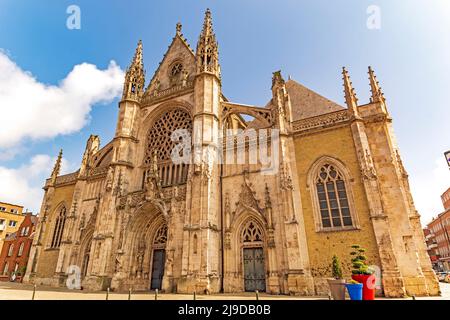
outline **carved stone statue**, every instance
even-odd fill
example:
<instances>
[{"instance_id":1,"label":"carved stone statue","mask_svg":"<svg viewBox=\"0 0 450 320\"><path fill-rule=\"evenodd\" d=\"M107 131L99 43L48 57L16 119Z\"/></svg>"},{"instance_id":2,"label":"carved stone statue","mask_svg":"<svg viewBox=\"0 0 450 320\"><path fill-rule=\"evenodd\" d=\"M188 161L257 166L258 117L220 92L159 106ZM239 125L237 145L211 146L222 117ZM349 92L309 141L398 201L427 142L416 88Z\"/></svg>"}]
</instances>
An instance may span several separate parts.
<instances>
[{"instance_id":1,"label":"carved stone statue","mask_svg":"<svg viewBox=\"0 0 450 320\"><path fill-rule=\"evenodd\" d=\"M85 227L85 214L83 211L83 213L80 220L80 224L79 227L80 225L80 230L84 229Z\"/></svg>"},{"instance_id":2,"label":"carved stone statue","mask_svg":"<svg viewBox=\"0 0 450 320\"><path fill-rule=\"evenodd\" d=\"M108 170L106 182L106 189L107 191L111 191L112 190L113 182L114 171L113 167L110 167Z\"/></svg>"},{"instance_id":3,"label":"carved stone statue","mask_svg":"<svg viewBox=\"0 0 450 320\"><path fill-rule=\"evenodd\" d=\"M183 70L182 75L182 85L183 87L187 86L188 76L189 78L189 72L187 70Z\"/></svg>"},{"instance_id":4,"label":"carved stone statue","mask_svg":"<svg viewBox=\"0 0 450 320\"><path fill-rule=\"evenodd\" d=\"M157 77L155 80L155 93L156 93L160 90L161 86L161 83L159 79Z\"/></svg>"},{"instance_id":5,"label":"carved stone statue","mask_svg":"<svg viewBox=\"0 0 450 320\"><path fill-rule=\"evenodd\" d=\"M120 272L122 268L121 257L123 257L119 254L117 254L115 260L115 272Z\"/></svg>"},{"instance_id":6,"label":"carved stone statue","mask_svg":"<svg viewBox=\"0 0 450 320\"><path fill-rule=\"evenodd\" d=\"M161 181L159 177L159 171L157 161L157 152L155 151L154 150L153 155L152 162L150 168L147 172L145 187L146 193L146 198L147 200L154 199L161 199L163 198L163 194L162 190Z\"/></svg>"},{"instance_id":7,"label":"carved stone statue","mask_svg":"<svg viewBox=\"0 0 450 320\"><path fill-rule=\"evenodd\" d=\"M139 241L136 259L137 263L137 276L140 278L142 276L143 266L143 261L146 248L146 246L145 239L143 238Z\"/></svg>"}]
</instances>

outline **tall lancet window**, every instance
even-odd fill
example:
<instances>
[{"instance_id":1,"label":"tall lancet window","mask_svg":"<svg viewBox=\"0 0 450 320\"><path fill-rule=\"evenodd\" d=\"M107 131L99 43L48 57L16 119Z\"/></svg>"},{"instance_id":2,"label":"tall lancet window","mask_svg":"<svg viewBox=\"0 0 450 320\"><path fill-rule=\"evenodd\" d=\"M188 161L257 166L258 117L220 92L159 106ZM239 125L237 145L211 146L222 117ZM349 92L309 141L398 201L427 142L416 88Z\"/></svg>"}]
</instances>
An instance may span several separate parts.
<instances>
[{"instance_id":1,"label":"tall lancet window","mask_svg":"<svg viewBox=\"0 0 450 320\"><path fill-rule=\"evenodd\" d=\"M347 167L340 160L327 156L323 156L314 163L309 172L307 186L311 193L316 232L337 231L342 231L356 229L360 229L358 216L356 212L353 197L352 182L353 180Z\"/></svg>"},{"instance_id":2,"label":"tall lancet window","mask_svg":"<svg viewBox=\"0 0 450 320\"><path fill-rule=\"evenodd\" d=\"M51 248L59 248L61 243L62 235L63 235L66 218L66 209L64 205L60 210L57 217L56 218L53 235L51 243Z\"/></svg>"},{"instance_id":3,"label":"tall lancet window","mask_svg":"<svg viewBox=\"0 0 450 320\"><path fill-rule=\"evenodd\" d=\"M320 212L322 227L325 228L347 227L353 225L351 217L347 192L343 176L333 165L326 164L320 168L316 182L317 194L319 202Z\"/></svg>"}]
</instances>

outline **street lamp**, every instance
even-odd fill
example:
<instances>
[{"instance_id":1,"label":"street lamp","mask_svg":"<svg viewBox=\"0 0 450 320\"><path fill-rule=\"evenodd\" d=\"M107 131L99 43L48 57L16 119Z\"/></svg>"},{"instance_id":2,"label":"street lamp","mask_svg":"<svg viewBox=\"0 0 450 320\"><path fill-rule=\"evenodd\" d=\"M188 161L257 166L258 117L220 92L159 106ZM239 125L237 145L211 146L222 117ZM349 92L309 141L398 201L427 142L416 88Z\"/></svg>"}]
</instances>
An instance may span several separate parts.
<instances>
[{"instance_id":1,"label":"street lamp","mask_svg":"<svg viewBox=\"0 0 450 320\"><path fill-rule=\"evenodd\" d=\"M450 151L448 151L444 153L445 156L449 167L450 169Z\"/></svg>"}]
</instances>

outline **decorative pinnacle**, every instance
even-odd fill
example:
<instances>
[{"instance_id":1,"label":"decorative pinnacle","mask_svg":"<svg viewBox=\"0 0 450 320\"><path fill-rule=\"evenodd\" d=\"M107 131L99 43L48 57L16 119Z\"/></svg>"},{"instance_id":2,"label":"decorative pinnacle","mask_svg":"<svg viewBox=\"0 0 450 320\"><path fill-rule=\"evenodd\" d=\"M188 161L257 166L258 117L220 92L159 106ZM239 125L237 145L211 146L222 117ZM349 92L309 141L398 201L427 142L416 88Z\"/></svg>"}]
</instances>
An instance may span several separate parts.
<instances>
[{"instance_id":1,"label":"decorative pinnacle","mask_svg":"<svg viewBox=\"0 0 450 320\"><path fill-rule=\"evenodd\" d=\"M134 58L133 56L132 66L138 66L142 68L143 70L143 47L142 40L139 40L135 53Z\"/></svg>"},{"instance_id":2,"label":"decorative pinnacle","mask_svg":"<svg viewBox=\"0 0 450 320\"><path fill-rule=\"evenodd\" d=\"M197 59L197 73L207 72L215 74L220 80L220 68L218 56L218 44L214 33L212 24L211 11L207 8L205 15L202 31L199 38L197 45L196 53Z\"/></svg>"},{"instance_id":3,"label":"decorative pinnacle","mask_svg":"<svg viewBox=\"0 0 450 320\"><path fill-rule=\"evenodd\" d=\"M51 175L51 179L54 181L55 181L60 172L61 168L62 159L63 151L61 148L60 151L56 161Z\"/></svg>"},{"instance_id":4,"label":"decorative pinnacle","mask_svg":"<svg viewBox=\"0 0 450 320\"><path fill-rule=\"evenodd\" d=\"M281 71L282 70L278 70L278 71L273 72L272 83L272 89L276 84L284 85L285 82L282 76Z\"/></svg>"},{"instance_id":5,"label":"decorative pinnacle","mask_svg":"<svg viewBox=\"0 0 450 320\"><path fill-rule=\"evenodd\" d=\"M133 59L130 66L128 68L125 76L125 80L123 92L123 99L131 98L135 99L140 96L143 92L145 83L145 74L143 58L143 47L142 40L139 40Z\"/></svg>"},{"instance_id":6,"label":"decorative pinnacle","mask_svg":"<svg viewBox=\"0 0 450 320\"><path fill-rule=\"evenodd\" d=\"M349 75L348 72L345 67L343 67L343 71L344 89L346 103L349 109L355 110L356 109L358 100Z\"/></svg>"},{"instance_id":7,"label":"decorative pinnacle","mask_svg":"<svg viewBox=\"0 0 450 320\"><path fill-rule=\"evenodd\" d=\"M370 99L371 102L385 102L385 98L378 81L371 66L369 66L368 69L370 71L368 71L372 95Z\"/></svg>"},{"instance_id":8,"label":"decorative pinnacle","mask_svg":"<svg viewBox=\"0 0 450 320\"><path fill-rule=\"evenodd\" d=\"M182 29L182 25L179 21L176 25L176 33L177 35L181 35Z\"/></svg>"}]
</instances>

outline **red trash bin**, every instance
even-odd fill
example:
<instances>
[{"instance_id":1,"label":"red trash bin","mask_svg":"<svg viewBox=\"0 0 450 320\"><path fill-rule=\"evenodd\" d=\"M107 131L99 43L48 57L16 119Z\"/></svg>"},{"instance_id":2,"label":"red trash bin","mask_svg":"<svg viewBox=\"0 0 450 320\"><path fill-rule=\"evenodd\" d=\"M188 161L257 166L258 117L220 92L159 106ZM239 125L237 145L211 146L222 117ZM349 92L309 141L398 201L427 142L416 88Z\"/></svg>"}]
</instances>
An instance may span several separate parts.
<instances>
[{"instance_id":1,"label":"red trash bin","mask_svg":"<svg viewBox=\"0 0 450 320\"><path fill-rule=\"evenodd\" d=\"M363 284L363 300L374 300L375 298L376 280L375 275L370 275L352 274L352 279L358 282Z\"/></svg>"}]
</instances>

